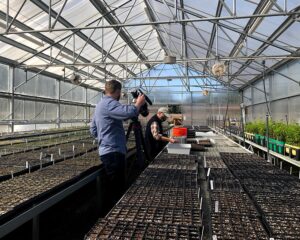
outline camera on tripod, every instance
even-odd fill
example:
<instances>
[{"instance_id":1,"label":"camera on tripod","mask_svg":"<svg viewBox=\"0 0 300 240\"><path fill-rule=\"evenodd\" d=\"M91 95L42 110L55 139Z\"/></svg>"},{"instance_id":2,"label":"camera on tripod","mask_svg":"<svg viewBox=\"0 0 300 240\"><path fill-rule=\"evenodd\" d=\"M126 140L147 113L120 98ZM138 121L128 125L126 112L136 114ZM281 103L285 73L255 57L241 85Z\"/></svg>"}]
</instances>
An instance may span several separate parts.
<instances>
[{"instance_id":1,"label":"camera on tripod","mask_svg":"<svg viewBox=\"0 0 300 240\"><path fill-rule=\"evenodd\" d=\"M140 94L144 94L145 98L145 100L146 100L144 105L140 108L139 112L143 117L147 117L149 114L148 104L151 105L152 105L152 101L148 98L148 96L143 93L142 90L138 89L138 90L131 92L133 98L136 99L137 99Z\"/></svg>"}]
</instances>

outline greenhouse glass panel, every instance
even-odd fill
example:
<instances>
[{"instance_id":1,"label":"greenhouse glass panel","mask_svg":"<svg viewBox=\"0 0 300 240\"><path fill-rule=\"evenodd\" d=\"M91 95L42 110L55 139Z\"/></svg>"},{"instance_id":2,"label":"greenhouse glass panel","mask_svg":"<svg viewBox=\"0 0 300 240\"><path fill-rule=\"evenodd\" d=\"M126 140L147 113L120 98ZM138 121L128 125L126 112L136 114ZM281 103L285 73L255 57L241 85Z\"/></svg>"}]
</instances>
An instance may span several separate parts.
<instances>
[{"instance_id":1,"label":"greenhouse glass panel","mask_svg":"<svg viewBox=\"0 0 300 240\"><path fill-rule=\"evenodd\" d=\"M300 96L295 97L289 98L289 101L288 106L289 112L288 119L291 124L291 122L295 122L299 124L300 124L300 110L299 112L300 106Z\"/></svg>"},{"instance_id":2,"label":"greenhouse glass panel","mask_svg":"<svg viewBox=\"0 0 300 240\"><path fill-rule=\"evenodd\" d=\"M6 65L0 64L0 90L3 91L9 91L9 67Z\"/></svg>"},{"instance_id":3,"label":"greenhouse glass panel","mask_svg":"<svg viewBox=\"0 0 300 240\"><path fill-rule=\"evenodd\" d=\"M30 101L24 101L24 120L37 120L44 119L43 116L44 107L43 109L43 103L36 102Z\"/></svg>"},{"instance_id":4,"label":"greenhouse glass panel","mask_svg":"<svg viewBox=\"0 0 300 240\"><path fill-rule=\"evenodd\" d=\"M11 118L10 113L10 101L9 99L1 98L0 99L0 120L6 120Z\"/></svg>"}]
</instances>

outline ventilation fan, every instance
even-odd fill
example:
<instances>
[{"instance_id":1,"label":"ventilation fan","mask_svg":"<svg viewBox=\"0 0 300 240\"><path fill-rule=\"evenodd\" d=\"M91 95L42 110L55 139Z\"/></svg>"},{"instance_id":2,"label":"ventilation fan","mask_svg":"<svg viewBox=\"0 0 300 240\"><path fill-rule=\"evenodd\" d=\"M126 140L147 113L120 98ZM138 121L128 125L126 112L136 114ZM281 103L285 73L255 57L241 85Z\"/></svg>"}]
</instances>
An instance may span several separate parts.
<instances>
[{"instance_id":1,"label":"ventilation fan","mask_svg":"<svg viewBox=\"0 0 300 240\"><path fill-rule=\"evenodd\" d=\"M70 78L70 79L72 83L77 85L81 83L81 76L77 74L73 73Z\"/></svg>"},{"instance_id":2,"label":"ventilation fan","mask_svg":"<svg viewBox=\"0 0 300 240\"><path fill-rule=\"evenodd\" d=\"M203 90L203 92L202 92L204 96L208 96L209 95L209 91L207 90Z\"/></svg>"},{"instance_id":3,"label":"ventilation fan","mask_svg":"<svg viewBox=\"0 0 300 240\"><path fill-rule=\"evenodd\" d=\"M224 75L225 71L226 71L226 67L224 63L222 62L216 62L212 67L212 73L216 76L220 77L220 76Z\"/></svg>"}]
</instances>

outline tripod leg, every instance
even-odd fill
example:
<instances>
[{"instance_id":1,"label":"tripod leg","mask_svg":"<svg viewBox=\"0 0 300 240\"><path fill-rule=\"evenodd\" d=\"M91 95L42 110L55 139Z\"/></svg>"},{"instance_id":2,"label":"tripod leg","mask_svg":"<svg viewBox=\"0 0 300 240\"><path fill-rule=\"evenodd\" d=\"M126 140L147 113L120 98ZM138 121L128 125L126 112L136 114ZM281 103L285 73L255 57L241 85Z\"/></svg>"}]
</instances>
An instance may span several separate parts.
<instances>
[{"instance_id":1,"label":"tripod leg","mask_svg":"<svg viewBox=\"0 0 300 240\"><path fill-rule=\"evenodd\" d=\"M142 130L142 128L140 131L141 141L144 152L145 155L148 162L150 162L149 151L148 153L148 148L146 148L146 145Z\"/></svg>"},{"instance_id":2,"label":"tripod leg","mask_svg":"<svg viewBox=\"0 0 300 240\"><path fill-rule=\"evenodd\" d=\"M126 135L126 141L128 141L130 135L133 125L132 121L129 125Z\"/></svg>"},{"instance_id":3,"label":"tripod leg","mask_svg":"<svg viewBox=\"0 0 300 240\"><path fill-rule=\"evenodd\" d=\"M141 131L141 127L139 123L134 123L133 129L134 131L136 144L137 158L137 164L140 170L143 170L145 166L144 155L143 157L142 146L142 141L140 131Z\"/></svg>"}]
</instances>

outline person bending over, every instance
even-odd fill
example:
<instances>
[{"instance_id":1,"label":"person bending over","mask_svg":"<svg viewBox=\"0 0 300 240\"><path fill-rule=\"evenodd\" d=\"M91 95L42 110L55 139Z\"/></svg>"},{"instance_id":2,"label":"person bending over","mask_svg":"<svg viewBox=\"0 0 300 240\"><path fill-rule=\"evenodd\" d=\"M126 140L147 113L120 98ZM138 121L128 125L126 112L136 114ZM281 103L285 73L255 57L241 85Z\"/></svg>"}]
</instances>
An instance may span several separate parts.
<instances>
[{"instance_id":1,"label":"person bending over","mask_svg":"<svg viewBox=\"0 0 300 240\"><path fill-rule=\"evenodd\" d=\"M156 157L158 153L162 151L162 150L168 142L174 143L176 141L172 138L170 138L163 134L162 122L166 121L170 116L167 108L165 107L161 107L155 115L151 117L147 124L146 128L145 137L145 142L148 147L148 153L152 161L155 157Z\"/></svg>"}]
</instances>

